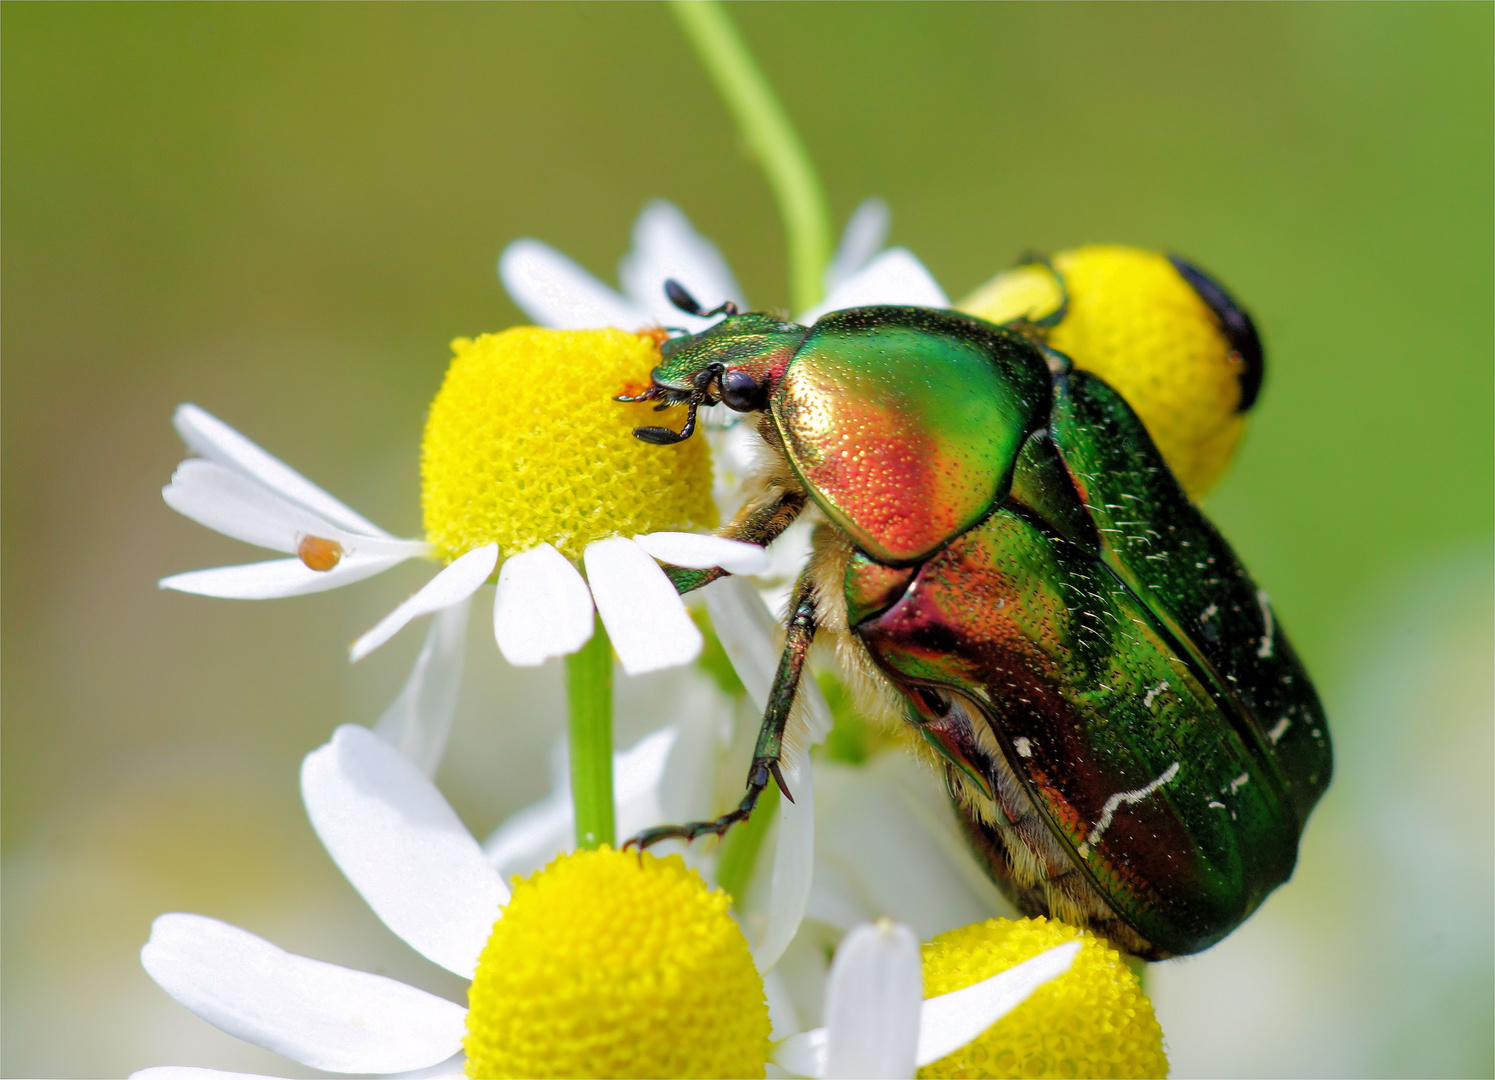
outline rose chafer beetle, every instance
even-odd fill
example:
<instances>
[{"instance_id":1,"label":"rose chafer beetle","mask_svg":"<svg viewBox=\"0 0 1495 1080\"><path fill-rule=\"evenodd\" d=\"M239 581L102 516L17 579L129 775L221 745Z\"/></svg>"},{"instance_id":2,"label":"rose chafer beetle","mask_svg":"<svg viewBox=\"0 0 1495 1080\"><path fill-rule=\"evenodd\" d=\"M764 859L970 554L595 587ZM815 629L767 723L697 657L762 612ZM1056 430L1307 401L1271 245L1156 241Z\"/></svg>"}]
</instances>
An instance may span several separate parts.
<instances>
[{"instance_id":1,"label":"rose chafer beetle","mask_svg":"<svg viewBox=\"0 0 1495 1080\"><path fill-rule=\"evenodd\" d=\"M953 311L886 306L835 311L808 327L723 305L725 319L701 333L668 339L643 399L691 406L684 429L637 428L641 439L666 445L691 436L698 406L763 413L758 429L775 458L761 489L722 533L758 544L770 543L811 503L823 516L812 558L791 594L786 640L740 807L716 820L647 830L634 843L720 834L748 816L778 767L782 741L808 650L817 633L831 635L864 699L911 722L944 763L949 790L973 847L1020 910L1089 926L1138 956L1154 959L1202 951L1237 927L1293 871L1299 835L1332 774L1328 731L1317 695L1266 601L1225 541L1180 488L1133 409L1107 384L1021 331ZM670 568L682 593L722 574ZM705 314L673 281L667 289L678 307Z\"/></svg>"}]
</instances>

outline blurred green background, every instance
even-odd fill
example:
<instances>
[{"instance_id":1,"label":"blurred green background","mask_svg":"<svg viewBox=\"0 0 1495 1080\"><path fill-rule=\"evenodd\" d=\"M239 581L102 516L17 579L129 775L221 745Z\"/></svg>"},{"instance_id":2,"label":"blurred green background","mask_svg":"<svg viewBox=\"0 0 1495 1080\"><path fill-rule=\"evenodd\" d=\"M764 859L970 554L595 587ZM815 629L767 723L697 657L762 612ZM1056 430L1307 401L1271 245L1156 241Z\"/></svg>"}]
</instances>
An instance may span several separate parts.
<instances>
[{"instance_id":1,"label":"blurred green background","mask_svg":"<svg viewBox=\"0 0 1495 1080\"><path fill-rule=\"evenodd\" d=\"M656 5L3 4L3 136L3 1073L106 1076L165 1062L285 1073L285 1062L237 1043L178 1008L139 971L137 952L157 912L192 909L238 922L288 947L460 995L462 986L391 939L321 853L298 805L297 762L340 722L372 722L401 683L421 636L412 632L355 669L345 646L421 580L419 569L330 594L257 605L158 593L159 576L257 556L170 513L157 494L183 452L168 423L176 402L199 402L397 534L418 532L417 442L453 338L521 321L493 274L496 254L521 234L546 239L610 280L637 210L652 196L674 199L725 252L757 305L785 304L782 237L768 192L667 11ZM1492 193L1492 10L1480 5L737 5L731 8L818 161L839 221L868 194L890 201L894 231L957 297L1027 250L1109 240L1175 250L1208 267L1254 310L1269 350L1269 380L1241 455L1208 507L1272 597L1328 702L1338 756L1338 778L1307 834L1298 877L1222 947L1155 972L1153 990L1178 1075L1490 1075L1492 1067ZM478 833L547 790L542 759L560 724L557 669L507 670L477 617L462 714L439 781Z\"/></svg>"}]
</instances>

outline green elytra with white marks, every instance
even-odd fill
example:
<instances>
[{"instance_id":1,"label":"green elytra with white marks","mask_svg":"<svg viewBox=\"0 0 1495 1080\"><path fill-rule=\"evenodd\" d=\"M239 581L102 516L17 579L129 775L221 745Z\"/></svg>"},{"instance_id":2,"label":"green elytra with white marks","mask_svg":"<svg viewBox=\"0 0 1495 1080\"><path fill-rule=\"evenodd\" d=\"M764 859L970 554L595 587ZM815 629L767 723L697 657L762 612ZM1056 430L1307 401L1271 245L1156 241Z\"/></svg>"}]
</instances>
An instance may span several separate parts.
<instances>
[{"instance_id":1,"label":"green elytra with white marks","mask_svg":"<svg viewBox=\"0 0 1495 1080\"><path fill-rule=\"evenodd\" d=\"M826 552L845 551L840 595L818 601L844 605L849 632L871 667L902 696L906 718L945 759L951 790L974 847L1004 890L1027 912L1088 924L1138 955L1154 958L1200 951L1229 933L1290 875L1309 812L1330 781L1331 756L1322 706L1261 591L1175 480L1128 404L1100 380L1011 329L962 314L889 306L837 311L808 329L757 314L729 316L704 333L668 341L648 396L763 413L762 434L782 457L793 481L748 505L723 534L767 544L813 500L842 542L819 547L793 597L786 645L741 808L715 821L649 830L638 842L722 832L750 813L759 791L776 778L785 721L810 641L828 613L817 607L816 582L837 569ZM674 571L682 592L720 576L716 571ZM644 428L640 437L666 443L687 434Z\"/></svg>"}]
</instances>

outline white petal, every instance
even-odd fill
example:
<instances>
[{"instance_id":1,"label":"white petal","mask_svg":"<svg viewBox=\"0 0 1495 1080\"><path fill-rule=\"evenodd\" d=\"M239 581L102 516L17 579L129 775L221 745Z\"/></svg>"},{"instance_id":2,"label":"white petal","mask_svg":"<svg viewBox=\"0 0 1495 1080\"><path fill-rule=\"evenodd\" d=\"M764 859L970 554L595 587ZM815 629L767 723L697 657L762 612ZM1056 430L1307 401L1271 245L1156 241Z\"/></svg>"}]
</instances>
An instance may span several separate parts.
<instances>
[{"instance_id":1,"label":"white petal","mask_svg":"<svg viewBox=\"0 0 1495 1080\"><path fill-rule=\"evenodd\" d=\"M292 1080L263 1074L253 1074L187 1066L154 1066L131 1073L128 1080ZM437 1065L400 1074L407 1080L465 1080L465 1055L460 1053Z\"/></svg>"},{"instance_id":2,"label":"white petal","mask_svg":"<svg viewBox=\"0 0 1495 1080\"><path fill-rule=\"evenodd\" d=\"M262 1074L252 1074L186 1066L156 1066L130 1073L130 1080L289 1080ZM457 1054L447 1063L401 1074L403 1080L465 1080L465 1055Z\"/></svg>"},{"instance_id":3,"label":"white petal","mask_svg":"<svg viewBox=\"0 0 1495 1080\"><path fill-rule=\"evenodd\" d=\"M862 924L848 933L838 948L828 978L826 994L826 1077L913 1078L923 996L921 955L917 938L907 926L886 919L876 924Z\"/></svg>"},{"instance_id":4,"label":"white petal","mask_svg":"<svg viewBox=\"0 0 1495 1080\"><path fill-rule=\"evenodd\" d=\"M669 701L670 730L677 732L657 792L661 815L654 821L640 821L638 829L674 822L701 820L715 815L717 779L734 724L736 710L734 700L723 692L712 679L693 665L670 670L668 685L647 696L653 701ZM731 779L735 789L741 784L734 767ZM631 835L635 829L621 830L619 835Z\"/></svg>"},{"instance_id":5,"label":"white petal","mask_svg":"<svg viewBox=\"0 0 1495 1080\"><path fill-rule=\"evenodd\" d=\"M615 799L620 803L641 799L657 798L659 786L665 774L665 768L680 732L672 726L648 734L629 748L614 755L614 779Z\"/></svg>"},{"instance_id":6,"label":"white petal","mask_svg":"<svg viewBox=\"0 0 1495 1080\"><path fill-rule=\"evenodd\" d=\"M941 778L909 754L883 754L857 767L822 762L817 770L817 867L808 910L810 918L844 929L868 919L887 916L910 925L921 939L994 916L1016 917L1016 912L1002 897L976 861L955 820Z\"/></svg>"},{"instance_id":7,"label":"white petal","mask_svg":"<svg viewBox=\"0 0 1495 1080\"><path fill-rule=\"evenodd\" d=\"M425 542L351 533L326 518L284 498L249 475L206 459L192 458L181 463L162 493L166 503L179 513L217 532L255 545L294 554L302 537L317 536L341 542L345 554L419 556L430 550Z\"/></svg>"},{"instance_id":8,"label":"white petal","mask_svg":"<svg viewBox=\"0 0 1495 1080\"><path fill-rule=\"evenodd\" d=\"M783 973L775 969L763 974L764 991L770 1018L770 1039L781 1040L799 1032L803 1029L792 995Z\"/></svg>"},{"instance_id":9,"label":"white petal","mask_svg":"<svg viewBox=\"0 0 1495 1080\"><path fill-rule=\"evenodd\" d=\"M769 970L777 962L800 927L810 894L814 865L814 797L812 771L808 755L800 751L792 761L786 757L780 765L794 802L780 798L768 916L762 939L753 949L754 962L760 972Z\"/></svg>"},{"instance_id":10,"label":"white petal","mask_svg":"<svg viewBox=\"0 0 1495 1080\"><path fill-rule=\"evenodd\" d=\"M661 789L670 757L679 737L679 730L672 726L647 735L625 751L614 754L614 785L618 836L630 836L648 827L664 823L665 816L661 802Z\"/></svg>"},{"instance_id":11,"label":"white petal","mask_svg":"<svg viewBox=\"0 0 1495 1080\"><path fill-rule=\"evenodd\" d=\"M688 315L671 305L664 291L664 281L673 277L707 310L729 300L744 306L741 291L718 248L695 230L684 213L669 201L657 199L647 204L636 221L633 232L634 249L620 262L619 278L625 293L659 325L681 326L695 333L713 324L717 318L703 319Z\"/></svg>"},{"instance_id":12,"label":"white petal","mask_svg":"<svg viewBox=\"0 0 1495 1080\"><path fill-rule=\"evenodd\" d=\"M444 1062L460 1049L465 1029L465 1010L451 1002L396 981L289 953L246 931L201 915L169 914L157 918L141 955L143 967L159 985L194 1013L232 1035L320 1070L350 1073L397 1073Z\"/></svg>"},{"instance_id":13,"label":"white petal","mask_svg":"<svg viewBox=\"0 0 1495 1080\"><path fill-rule=\"evenodd\" d=\"M545 543L506 560L500 570L494 608L494 633L499 648L508 662L517 666L537 666L551 658L576 652L590 639L594 631L593 602L586 583L572 563L550 544Z\"/></svg>"},{"instance_id":14,"label":"white petal","mask_svg":"<svg viewBox=\"0 0 1495 1080\"><path fill-rule=\"evenodd\" d=\"M714 797L717 763L732 714L732 702L699 670L690 666L673 669L662 683L658 677L644 685L628 683L619 688L622 695L638 692L654 700L668 700L673 723L644 737L630 748L614 753L614 781L618 836L629 836L643 829L672 822L699 820L716 813ZM483 848L504 880L517 873L528 873L545 865L555 855L574 847L574 832L565 739L556 744L551 795L509 817L489 837ZM629 704L620 699L618 707L627 713Z\"/></svg>"},{"instance_id":15,"label":"white petal","mask_svg":"<svg viewBox=\"0 0 1495 1080\"><path fill-rule=\"evenodd\" d=\"M350 659L356 662L386 642L414 618L443 609L468 598L487 580L497 562L498 549L495 543L465 553L443 569L424 586L355 642L350 650Z\"/></svg>"},{"instance_id":16,"label":"white petal","mask_svg":"<svg viewBox=\"0 0 1495 1080\"><path fill-rule=\"evenodd\" d=\"M548 863L553 857L574 847L574 815L568 787L558 788L545 798L518 811L505 820L485 841L484 850L491 863L504 881L516 874L528 874Z\"/></svg>"},{"instance_id":17,"label":"white petal","mask_svg":"<svg viewBox=\"0 0 1495 1080\"><path fill-rule=\"evenodd\" d=\"M555 856L574 847L574 827L569 781L564 778L549 797L516 813L495 830L484 844L486 856L506 880L509 875L537 870ZM613 753L614 787L618 835L626 836L666 821L659 801L666 765L680 733L672 726L649 734L626 750Z\"/></svg>"},{"instance_id":18,"label":"white petal","mask_svg":"<svg viewBox=\"0 0 1495 1080\"><path fill-rule=\"evenodd\" d=\"M573 261L543 242L521 238L508 246L499 258L498 273L506 289L516 304L539 325L557 329L597 329L614 327L632 331L649 323L650 315L605 285Z\"/></svg>"},{"instance_id":19,"label":"white petal","mask_svg":"<svg viewBox=\"0 0 1495 1080\"><path fill-rule=\"evenodd\" d=\"M338 530L331 523L300 506L278 496L270 489L241 472L205 459L193 458L182 462L162 492L164 501L175 511L213 530L247 543L288 553L295 553L300 536L325 535Z\"/></svg>"},{"instance_id":20,"label":"white petal","mask_svg":"<svg viewBox=\"0 0 1495 1080\"><path fill-rule=\"evenodd\" d=\"M679 532L660 532L637 535L633 539L647 552L662 562L682 567L701 569L719 567L731 574L759 574L768 569L769 561L766 549L758 545L707 534Z\"/></svg>"},{"instance_id":21,"label":"white petal","mask_svg":"<svg viewBox=\"0 0 1495 1080\"><path fill-rule=\"evenodd\" d=\"M626 674L636 675L693 661L699 654L703 641L674 587L657 563L634 541L620 536L590 543L583 554L588 581L599 613Z\"/></svg>"},{"instance_id":22,"label":"white petal","mask_svg":"<svg viewBox=\"0 0 1495 1080\"><path fill-rule=\"evenodd\" d=\"M702 590L714 628L736 672L756 707L764 710L780 658L783 634L781 624L776 620L751 582L739 577L728 577L714 582ZM830 711L816 682L809 677L800 682L798 706L808 725L811 744L818 744L827 736L833 723Z\"/></svg>"},{"instance_id":23,"label":"white petal","mask_svg":"<svg viewBox=\"0 0 1495 1080\"><path fill-rule=\"evenodd\" d=\"M424 643L405 686L377 723L375 732L397 749L428 777L433 777L442 757L454 718L464 663L467 625L471 604L470 598L435 613Z\"/></svg>"},{"instance_id":24,"label":"white petal","mask_svg":"<svg viewBox=\"0 0 1495 1080\"><path fill-rule=\"evenodd\" d=\"M376 575L406 560L408 555L345 557L330 571L314 571L295 558L223 567L172 575L159 581L160 588L213 597L251 600L281 598L330 590Z\"/></svg>"},{"instance_id":25,"label":"white petal","mask_svg":"<svg viewBox=\"0 0 1495 1080\"><path fill-rule=\"evenodd\" d=\"M179 434L190 449L199 455L253 477L283 497L297 503L349 531L369 536L389 536L385 532L223 422L195 405L184 403L176 410L173 422Z\"/></svg>"},{"instance_id":26,"label":"white petal","mask_svg":"<svg viewBox=\"0 0 1495 1080\"><path fill-rule=\"evenodd\" d=\"M929 1064L961 1048L1026 999L1038 987L1068 971L1081 946L1079 941L1071 941L1048 950L983 981L968 987L929 999L923 1003L916 1060L919 1067Z\"/></svg>"},{"instance_id":27,"label":"white petal","mask_svg":"<svg viewBox=\"0 0 1495 1080\"><path fill-rule=\"evenodd\" d=\"M826 1028L820 1027L794 1035L775 1044L771 1049L770 1059L791 1076L821 1078L825 1076L826 1060Z\"/></svg>"},{"instance_id":28,"label":"white petal","mask_svg":"<svg viewBox=\"0 0 1495 1080\"><path fill-rule=\"evenodd\" d=\"M474 839L439 792L414 765L366 728L345 724L338 728L331 742L308 755L302 767L302 794L313 826L330 855L371 908L390 929L428 959L469 979L509 893Z\"/></svg>"},{"instance_id":29,"label":"white petal","mask_svg":"<svg viewBox=\"0 0 1495 1080\"><path fill-rule=\"evenodd\" d=\"M798 321L808 325L826 313L852 307L892 304L938 308L949 308L949 299L922 263L907 249L899 247L884 251L864 268L837 288L819 305L800 316Z\"/></svg>"},{"instance_id":30,"label":"white petal","mask_svg":"<svg viewBox=\"0 0 1495 1080\"><path fill-rule=\"evenodd\" d=\"M187 1066L156 1066L137 1071L130 1074L129 1080L285 1080L285 1078L272 1077L265 1074L253 1074Z\"/></svg>"},{"instance_id":31,"label":"white petal","mask_svg":"<svg viewBox=\"0 0 1495 1080\"><path fill-rule=\"evenodd\" d=\"M884 246L890 226L890 211L886 201L875 197L864 200L853 213L846 226L834 257L825 274L825 291L829 295L860 271Z\"/></svg>"}]
</instances>

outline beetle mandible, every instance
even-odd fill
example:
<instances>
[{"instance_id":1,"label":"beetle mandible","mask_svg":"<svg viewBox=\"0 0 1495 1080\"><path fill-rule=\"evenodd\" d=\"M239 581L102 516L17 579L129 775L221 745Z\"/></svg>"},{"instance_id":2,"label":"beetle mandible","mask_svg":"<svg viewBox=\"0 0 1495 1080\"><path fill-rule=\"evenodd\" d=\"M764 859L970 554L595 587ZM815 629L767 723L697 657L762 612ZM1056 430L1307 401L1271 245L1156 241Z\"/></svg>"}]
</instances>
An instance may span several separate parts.
<instances>
[{"instance_id":1,"label":"beetle mandible","mask_svg":"<svg viewBox=\"0 0 1495 1080\"><path fill-rule=\"evenodd\" d=\"M813 554L791 594L786 638L740 806L716 820L646 830L629 843L718 835L747 818L778 769L784 734L811 640L828 633L867 708L907 719L939 756L965 833L995 880L1026 915L1048 914L1095 930L1132 953L1152 960L1200 951L1227 935L1291 874L1306 818L1328 784L1332 766L1327 727L1317 695L1266 601L1226 542L1184 493L1133 410L1108 384L1022 331L953 311L883 305L836 311L808 327L726 305L708 313L672 281L669 297L688 313L727 316L703 332L664 341L650 388L632 399L690 405L684 428L639 427L638 438L663 445L689 438L702 405L756 414L773 461L760 489L722 534L766 546L811 504L821 514ZM723 573L666 568L682 593Z\"/></svg>"}]
</instances>

